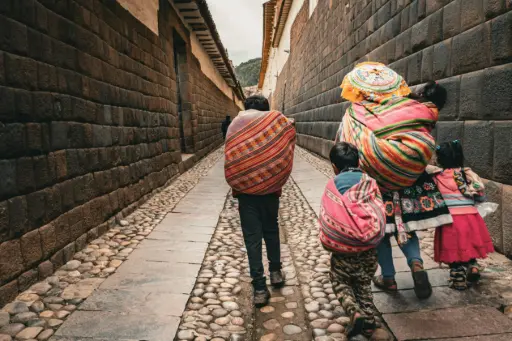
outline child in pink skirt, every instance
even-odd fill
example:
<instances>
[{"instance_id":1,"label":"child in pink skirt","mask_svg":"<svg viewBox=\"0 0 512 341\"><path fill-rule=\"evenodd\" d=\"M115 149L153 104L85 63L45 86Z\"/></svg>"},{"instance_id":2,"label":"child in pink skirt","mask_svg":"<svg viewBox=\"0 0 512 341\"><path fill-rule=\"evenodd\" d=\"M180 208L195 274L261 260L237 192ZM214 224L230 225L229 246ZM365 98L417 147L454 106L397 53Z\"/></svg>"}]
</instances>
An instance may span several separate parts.
<instances>
[{"instance_id":1,"label":"child in pink skirt","mask_svg":"<svg viewBox=\"0 0 512 341\"><path fill-rule=\"evenodd\" d=\"M481 278L476 258L486 258L488 254L494 252L493 244L485 222L475 207L475 203L484 201L484 185L480 178L470 169L463 166L464 160L462 147L459 140L441 144L436 151L438 165L442 168L434 171L434 179L448 207L453 218L453 223L436 229L434 249L435 253L434 258L436 262L442 262L450 265L450 287L459 290L466 290L469 283L476 282Z\"/></svg>"}]
</instances>

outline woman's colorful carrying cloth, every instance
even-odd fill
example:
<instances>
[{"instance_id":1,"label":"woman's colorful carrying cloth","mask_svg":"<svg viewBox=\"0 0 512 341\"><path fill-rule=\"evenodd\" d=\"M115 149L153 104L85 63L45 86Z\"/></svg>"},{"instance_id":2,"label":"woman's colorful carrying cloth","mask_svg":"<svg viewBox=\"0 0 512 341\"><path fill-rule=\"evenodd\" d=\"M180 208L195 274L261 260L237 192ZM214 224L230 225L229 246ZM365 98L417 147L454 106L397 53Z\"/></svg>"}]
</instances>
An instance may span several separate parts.
<instances>
[{"instance_id":1,"label":"woman's colorful carrying cloth","mask_svg":"<svg viewBox=\"0 0 512 341\"><path fill-rule=\"evenodd\" d=\"M265 112L253 110L249 110L240 113L232 122L227 132L225 150L225 176L228 183L234 191L245 194L258 195L264 195L279 192L289 178L292 169L296 134L293 122L277 111Z\"/></svg>"},{"instance_id":2,"label":"woman's colorful carrying cloth","mask_svg":"<svg viewBox=\"0 0 512 341\"><path fill-rule=\"evenodd\" d=\"M427 166L434 152L435 142L431 132L438 118L438 109L431 103L420 103L411 99L399 97L393 97L377 102L364 101L360 103L352 103L345 114L339 129L336 140L348 142L355 145L359 149L360 155L360 168L376 180L383 190L399 190L414 185Z\"/></svg>"},{"instance_id":3,"label":"woman's colorful carrying cloth","mask_svg":"<svg viewBox=\"0 0 512 341\"><path fill-rule=\"evenodd\" d=\"M419 178L414 185L398 191L383 193L383 198L386 211L386 233L396 233L398 229L397 225L401 223L406 233L429 229L453 223L451 214L439 189L431 175L425 171Z\"/></svg>"},{"instance_id":4,"label":"woman's colorful carrying cloth","mask_svg":"<svg viewBox=\"0 0 512 341\"><path fill-rule=\"evenodd\" d=\"M386 223L384 205L376 181L364 173L359 183L355 185L342 195L338 190L333 179L329 181L322 198L319 221L320 225L320 240L324 248L334 252L345 253L355 253L365 251L376 247L384 236Z\"/></svg>"}]
</instances>

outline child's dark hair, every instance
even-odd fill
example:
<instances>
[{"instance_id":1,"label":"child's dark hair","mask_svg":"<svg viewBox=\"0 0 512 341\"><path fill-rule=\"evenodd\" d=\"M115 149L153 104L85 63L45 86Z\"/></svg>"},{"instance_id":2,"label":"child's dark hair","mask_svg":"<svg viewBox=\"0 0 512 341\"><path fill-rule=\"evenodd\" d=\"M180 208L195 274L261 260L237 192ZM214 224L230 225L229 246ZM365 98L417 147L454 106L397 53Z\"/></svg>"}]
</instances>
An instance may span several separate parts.
<instances>
[{"instance_id":1,"label":"child's dark hair","mask_svg":"<svg viewBox=\"0 0 512 341\"><path fill-rule=\"evenodd\" d=\"M418 93L412 93L409 97L416 100L420 102L427 101L433 102L440 111L443 108L446 102L447 98L447 92L445 88L434 81L428 81L421 89Z\"/></svg>"},{"instance_id":2,"label":"child's dark hair","mask_svg":"<svg viewBox=\"0 0 512 341\"><path fill-rule=\"evenodd\" d=\"M252 109L260 111L268 111L270 110L270 106L268 100L264 96L259 95L255 95L248 97L244 102L244 106L246 111Z\"/></svg>"},{"instance_id":3,"label":"child's dark hair","mask_svg":"<svg viewBox=\"0 0 512 341\"><path fill-rule=\"evenodd\" d=\"M445 142L441 144L436 148L437 162L443 169L464 168L464 158L462 146L461 142L458 140L449 142Z\"/></svg>"},{"instance_id":4,"label":"child's dark hair","mask_svg":"<svg viewBox=\"0 0 512 341\"><path fill-rule=\"evenodd\" d=\"M359 156L358 149L353 145L349 143L343 142L339 142L334 145L331 150L329 156L331 163L335 165L338 171L343 171L349 168L357 168L359 165Z\"/></svg>"}]
</instances>

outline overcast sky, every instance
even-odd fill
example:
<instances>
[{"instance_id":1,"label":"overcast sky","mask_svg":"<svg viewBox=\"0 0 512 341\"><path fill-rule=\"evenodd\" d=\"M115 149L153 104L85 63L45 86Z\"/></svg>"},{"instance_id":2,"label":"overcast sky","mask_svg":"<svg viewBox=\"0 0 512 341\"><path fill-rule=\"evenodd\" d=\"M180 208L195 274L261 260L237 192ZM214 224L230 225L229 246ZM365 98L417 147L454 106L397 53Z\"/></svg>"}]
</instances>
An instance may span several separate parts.
<instances>
[{"instance_id":1,"label":"overcast sky","mask_svg":"<svg viewBox=\"0 0 512 341\"><path fill-rule=\"evenodd\" d=\"M263 21L263 4L267 0L207 0L208 5L214 19L223 44L228 50L230 58L236 66L243 62L256 57L261 57Z\"/></svg>"}]
</instances>

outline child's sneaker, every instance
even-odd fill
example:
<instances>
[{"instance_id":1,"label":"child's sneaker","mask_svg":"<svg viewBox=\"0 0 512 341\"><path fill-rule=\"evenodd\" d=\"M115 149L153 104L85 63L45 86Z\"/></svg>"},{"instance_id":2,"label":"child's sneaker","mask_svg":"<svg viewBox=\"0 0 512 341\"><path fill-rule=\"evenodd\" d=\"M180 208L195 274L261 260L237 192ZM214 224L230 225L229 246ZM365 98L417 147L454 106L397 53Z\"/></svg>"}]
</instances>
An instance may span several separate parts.
<instances>
[{"instance_id":1,"label":"child's sneaker","mask_svg":"<svg viewBox=\"0 0 512 341\"><path fill-rule=\"evenodd\" d=\"M461 291L468 289L467 282L466 269L462 266L458 266L450 269L450 288Z\"/></svg>"},{"instance_id":2,"label":"child's sneaker","mask_svg":"<svg viewBox=\"0 0 512 341\"><path fill-rule=\"evenodd\" d=\"M429 280L428 273L424 269L422 263L417 261L413 261L411 265L412 276L414 283L414 291L416 295L419 299L425 299L429 298L432 294L432 287Z\"/></svg>"},{"instance_id":3,"label":"child's sneaker","mask_svg":"<svg viewBox=\"0 0 512 341\"><path fill-rule=\"evenodd\" d=\"M472 263L470 263L467 270L467 281L470 283L477 283L480 279L481 278L480 269L478 263L474 262Z\"/></svg>"},{"instance_id":4,"label":"child's sneaker","mask_svg":"<svg viewBox=\"0 0 512 341\"><path fill-rule=\"evenodd\" d=\"M263 290L255 290L254 293L254 303L257 308L259 308L263 307L267 305L271 296L270 291L266 288Z\"/></svg>"}]
</instances>

